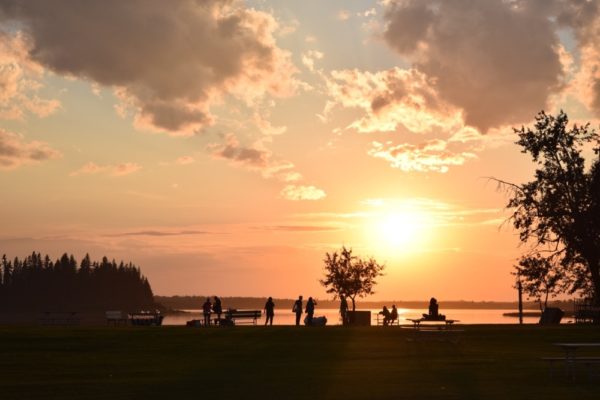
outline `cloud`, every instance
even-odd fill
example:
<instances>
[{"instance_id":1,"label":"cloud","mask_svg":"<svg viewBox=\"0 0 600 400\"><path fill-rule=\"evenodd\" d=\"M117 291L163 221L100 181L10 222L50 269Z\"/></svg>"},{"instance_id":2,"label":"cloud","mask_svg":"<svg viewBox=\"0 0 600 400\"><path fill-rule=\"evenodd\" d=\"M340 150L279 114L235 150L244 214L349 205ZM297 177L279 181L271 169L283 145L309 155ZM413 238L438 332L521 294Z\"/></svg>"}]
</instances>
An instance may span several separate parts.
<instances>
[{"instance_id":1,"label":"cloud","mask_svg":"<svg viewBox=\"0 0 600 400\"><path fill-rule=\"evenodd\" d=\"M13 169L25 164L33 164L52 159L61 158L61 153L50 147L47 143L36 141L26 142L22 136L0 129L0 169Z\"/></svg>"},{"instance_id":2,"label":"cloud","mask_svg":"<svg viewBox=\"0 0 600 400\"><path fill-rule=\"evenodd\" d=\"M335 231L340 230L340 227L330 226L303 225L278 225L274 226L268 226L256 227L255 229L265 230L270 231L298 232L312 232L331 231Z\"/></svg>"},{"instance_id":3,"label":"cloud","mask_svg":"<svg viewBox=\"0 0 600 400\"><path fill-rule=\"evenodd\" d=\"M240 0L170 0L114 0L73 2L69 0L41 1L9 0L0 3L0 23L16 22L29 46L26 51L30 59L57 74L88 80L95 84L114 88L118 97L122 101L121 109L132 110L137 126L171 133L177 135L190 135L215 121L210 108L228 95L244 100L248 104L266 95L287 96L294 92L297 82L294 77L296 70L290 60L290 54L276 46L274 35L278 28L277 22L270 14L245 7Z\"/></svg>"},{"instance_id":4,"label":"cloud","mask_svg":"<svg viewBox=\"0 0 600 400\"><path fill-rule=\"evenodd\" d=\"M600 52L598 45L600 38L600 4L596 1L586 1L582 0L570 1L564 1L557 3L560 5L557 20L559 24L572 29L576 39L579 52L580 64L570 91L587 106L596 116L600 116L600 70L598 66L600 62Z\"/></svg>"},{"instance_id":5,"label":"cloud","mask_svg":"<svg viewBox=\"0 0 600 400\"><path fill-rule=\"evenodd\" d=\"M385 41L401 55L413 63L413 67L431 79L434 89L444 101L462 110L466 124L484 132L493 127L525 122L547 105L550 96L564 88L565 68L561 63L560 44L555 25L549 15L543 2L504 1L500 0L398 0L388 2L384 18L387 24L384 33ZM531 3L538 6L526 6Z\"/></svg>"},{"instance_id":6,"label":"cloud","mask_svg":"<svg viewBox=\"0 0 600 400\"><path fill-rule=\"evenodd\" d=\"M177 157L176 164L181 165L186 165L194 163L195 161L194 157L190 156L182 156L178 158Z\"/></svg>"},{"instance_id":7,"label":"cloud","mask_svg":"<svg viewBox=\"0 0 600 400\"><path fill-rule=\"evenodd\" d=\"M351 17L351 13L347 10L341 10L337 13L336 18L341 21L345 21L349 19Z\"/></svg>"},{"instance_id":8,"label":"cloud","mask_svg":"<svg viewBox=\"0 0 600 400\"><path fill-rule=\"evenodd\" d=\"M118 237L141 236L147 236L162 237L177 236L202 235L211 234L211 232L194 230L170 231L146 230L142 231L126 232L121 233L111 234L105 235L108 237Z\"/></svg>"},{"instance_id":9,"label":"cloud","mask_svg":"<svg viewBox=\"0 0 600 400\"><path fill-rule=\"evenodd\" d=\"M0 119L23 119L26 114L30 113L41 117L45 117L53 113L60 108L60 102L55 99L46 99L39 97L38 92L42 86L43 69L35 63L28 59L29 44L24 36L20 34L10 36L0 30Z\"/></svg>"},{"instance_id":10,"label":"cloud","mask_svg":"<svg viewBox=\"0 0 600 400\"><path fill-rule=\"evenodd\" d=\"M235 165L247 168L254 171L260 172L263 177L268 178L275 178L279 180L288 182L301 179L302 177L299 173L294 171L294 165L288 161L275 159L270 151L263 146L259 141L253 145L249 146L242 145L236 137L232 134L226 135L225 144L212 144L207 147L213 157L228 160Z\"/></svg>"},{"instance_id":11,"label":"cloud","mask_svg":"<svg viewBox=\"0 0 600 400\"><path fill-rule=\"evenodd\" d=\"M111 165L99 165L93 162L89 162L77 170L70 173L70 176L90 175L94 174L105 173L111 176L119 177L131 174L138 171L142 168L139 164L130 162L123 163Z\"/></svg>"},{"instance_id":12,"label":"cloud","mask_svg":"<svg viewBox=\"0 0 600 400\"><path fill-rule=\"evenodd\" d=\"M414 132L423 132L428 131L435 127L447 127L462 123L460 112L443 101L438 94L434 87L434 81L415 69L407 69L393 68L385 71L373 72L355 70L334 70L326 78L327 91L331 99L324 110L325 117L337 105L348 108L355 108L362 109L365 114L351 123L349 127L355 129L359 132L394 131L401 125Z\"/></svg>"},{"instance_id":13,"label":"cloud","mask_svg":"<svg viewBox=\"0 0 600 400\"><path fill-rule=\"evenodd\" d=\"M321 52L316 50L310 50L302 54L302 62L303 64L309 71L314 72L315 70L315 63L317 60L321 60L324 56L325 55Z\"/></svg>"},{"instance_id":14,"label":"cloud","mask_svg":"<svg viewBox=\"0 0 600 400\"><path fill-rule=\"evenodd\" d=\"M468 160L476 157L473 153L465 152L453 152L448 149L445 141L438 139L434 139L418 145L406 144L393 145L389 142L385 144L377 142L373 142L368 154L376 158L381 158L389 162L392 167L400 169L406 172L414 171L423 172L439 172L444 173L448 171L450 166L462 165Z\"/></svg>"},{"instance_id":15,"label":"cloud","mask_svg":"<svg viewBox=\"0 0 600 400\"><path fill-rule=\"evenodd\" d=\"M289 200L295 201L306 200L319 200L326 197L326 193L322 190L314 186L288 185L282 190L280 194L282 198Z\"/></svg>"}]
</instances>

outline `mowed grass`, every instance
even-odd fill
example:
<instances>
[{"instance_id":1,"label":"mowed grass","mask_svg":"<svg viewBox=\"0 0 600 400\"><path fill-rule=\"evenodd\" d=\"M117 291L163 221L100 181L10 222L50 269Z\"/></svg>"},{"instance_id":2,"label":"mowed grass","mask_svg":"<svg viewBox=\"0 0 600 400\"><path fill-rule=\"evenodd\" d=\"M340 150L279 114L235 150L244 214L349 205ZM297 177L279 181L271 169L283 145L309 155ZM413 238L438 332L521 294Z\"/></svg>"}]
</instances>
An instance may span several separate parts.
<instances>
[{"instance_id":1,"label":"mowed grass","mask_svg":"<svg viewBox=\"0 0 600 400\"><path fill-rule=\"evenodd\" d=\"M203 329L179 327L0 327L0 399L167 399L190 398L217 399L237 398L296 399L544 399L591 399L600 396L600 376L588 380L585 371L580 371L575 382L570 382L560 369L551 379L547 365L539 359L543 356L562 355L551 343L562 341L600 342L600 328L588 326L466 326L459 344L434 341L411 341L413 332L409 329L374 327L368 328L244 327Z\"/></svg>"}]
</instances>

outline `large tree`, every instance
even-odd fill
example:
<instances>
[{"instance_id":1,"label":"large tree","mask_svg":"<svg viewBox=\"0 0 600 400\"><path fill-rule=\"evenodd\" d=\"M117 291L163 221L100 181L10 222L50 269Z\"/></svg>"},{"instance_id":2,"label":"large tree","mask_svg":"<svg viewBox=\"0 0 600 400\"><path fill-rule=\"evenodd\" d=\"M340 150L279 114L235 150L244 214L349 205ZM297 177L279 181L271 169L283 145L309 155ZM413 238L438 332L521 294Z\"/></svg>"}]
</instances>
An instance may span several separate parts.
<instances>
[{"instance_id":1,"label":"large tree","mask_svg":"<svg viewBox=\"0 0 600 400\"><path fill-rule=\"evenodd\" d=\"M360 257L352 255L352 250L344 246L339 250L332 253L326 253L325 264L325 278L320 280L320 283L327 288L327 293L332 293L337 298L350 298L352 302L352 310L355 311L355 303L356 297L364 297L374 293L374 287L376 284L376 278L382 275L385 265L378 263L375 259L371 257L364 259Z\"/></svg>"},{"instance_id":2,"label":"large tree","mask_svg":"<svg viewBox=\"0 0 600 400\"><path fill-rule=\"evenodd\" d=\"M520 240L529 246L529 251L521 257L516 273L525 281L525 288L551 283L550 290L554 292L581 293L592 296L600 306L600 162L598 158L600 143L598 134L587 124L569 126L567 115L561 111L556 117L542 112L536 116L536 122L533 129L524 127L514 130L520 138L516 143L522 147L522 152L529 154L537 167L532 181L522 184L498 181L512 192L507 207L513 211L510 220L520 236ZM592 160L586 164L585 152L593 153ZM529 294L536 295L534 290L528 290Z\"/></svg>"}]
</instances>

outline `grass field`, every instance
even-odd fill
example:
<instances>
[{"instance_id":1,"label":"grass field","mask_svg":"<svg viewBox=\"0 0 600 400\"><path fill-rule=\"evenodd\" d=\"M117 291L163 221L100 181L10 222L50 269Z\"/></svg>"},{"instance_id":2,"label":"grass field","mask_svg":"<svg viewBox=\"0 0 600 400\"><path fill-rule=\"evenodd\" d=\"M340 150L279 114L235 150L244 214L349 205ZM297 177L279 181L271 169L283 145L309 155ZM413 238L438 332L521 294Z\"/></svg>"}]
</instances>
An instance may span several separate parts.
<instances>
[{"instance_id":1,"label":"grass field","mask_svg":"<svg viewBox=\"0 0 600 400\"><path fill-rule=\"evenodd\" d=\"M64 328L58 327L0 327L0 399L176 399L180 398L353 399L597 399L600 394L600 375L589 382L583 370L573 383L560 371L550 379L548 367L538 359L546 355L562 355L551 343L559 341L600 341L600 328L587 326L540 327L536 326L497 326L467 326L459 344L435 341L410 341L412 331L396 327L346 328L246 327L199 329L180 327L97 327Z\"/></svg>"}]
</instances>

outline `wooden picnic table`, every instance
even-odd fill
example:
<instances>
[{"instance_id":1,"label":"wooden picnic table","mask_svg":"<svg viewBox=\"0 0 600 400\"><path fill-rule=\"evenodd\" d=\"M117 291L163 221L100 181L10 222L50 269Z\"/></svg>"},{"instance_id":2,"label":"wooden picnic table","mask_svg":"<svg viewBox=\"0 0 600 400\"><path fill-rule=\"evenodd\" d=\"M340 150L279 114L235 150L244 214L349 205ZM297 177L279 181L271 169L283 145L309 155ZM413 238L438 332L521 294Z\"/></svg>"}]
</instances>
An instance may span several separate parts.
<instances>
[{"instance_id":1,"label":"wooden picnic table","mask_svg":"<svg viewBox=\"0 0 600 400\"><path fill-rule=\"evenodd\" d=\"M593 364L600 364L600 357L596 356L578 356L578 350L583 349L600 348L600 342L560 342L558 343L553 343L553 345L562 349L564 353L564 357L542 357L542 360L548 362L550 365L550 375L553 375L552 365L557 362L564 363L566 375L573 380L575 379L575 369L577 364L582 364L586 366L591 378L591 368Z\"/></svg>"},{"instance_id":2,"label":"wooden picnic table","mask_svg":"<svg viewBox=\"0 0 600 400\"><path fill-rule=\"evenodd\" d=\"M459 322L459 320L451 319L437 320L425 318L419 318L417 319L406 319L413 323L413 328L417 329L421 329L421 323L427 322L429 327L440 329L450 329L454 323Z\"/></svg>"}]
</instances>

